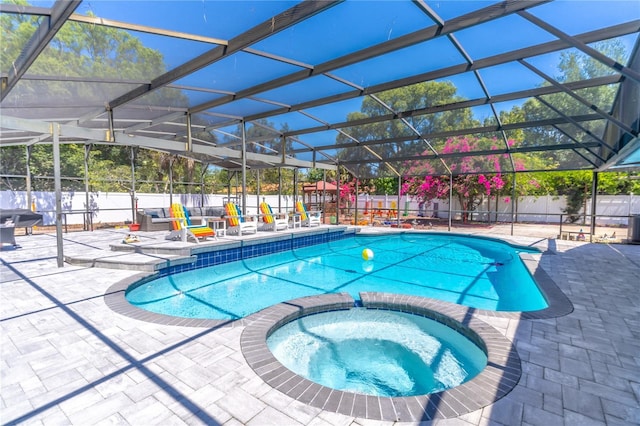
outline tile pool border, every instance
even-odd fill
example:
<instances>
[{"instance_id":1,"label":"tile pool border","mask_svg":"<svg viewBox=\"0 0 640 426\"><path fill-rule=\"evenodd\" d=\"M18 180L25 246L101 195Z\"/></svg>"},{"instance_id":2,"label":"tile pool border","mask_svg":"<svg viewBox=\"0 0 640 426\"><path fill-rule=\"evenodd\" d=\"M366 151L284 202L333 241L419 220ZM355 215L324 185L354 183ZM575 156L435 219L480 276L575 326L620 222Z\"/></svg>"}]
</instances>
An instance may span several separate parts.
<instances>
[{"instance_id":1,"label":"tile pool border","mask_svg":"<svg viewBox=\"0 0 640 426\"><path fill-rule=\"evenodd\" d=\"M241 336L240 346L245 359L254 372L273 388L298 401L320 409L360 418L387 421L415 422L458 417L492 404L509 393L517 385L522 373L521 362L514 345L497 330L477 317L472 308L427 298L384 293L364 292L359 294L365 308L392 310L416 314L436 320L467 336L486 352L488 359L487 366L474 378L454 388L433 394L408 397L378 397L337 390L316 383L294 373L281 364L267 347L266 340L271 333L283 325L300 317L320 312L349 309L354 307L354 299L346 293L313 296L293 300L274 305L248 317L248 323Z\"/></svg>"},{"instance_id":2,"label":"tile pool border","mask_svg":"<svg viewBox=\"0 0 640 426\"><path fill-rule=\"evenodd\" d=\"M142 273L116 283L105 292L104 299L107 306L115 312L128 317L157 324L194 327L214 327L224 325L244 326L248 317L236 320L197 319L183 318L151 312L131 305L125 298L125 291L134 285L140 285L171 273L175 273L225 263L222 252L235 249L234 256L244 247L254 247L246 253L253 254L251 257L288 250L287 245L297 248L354 236L356 231L343 229L333 231L310 232L296 238L289 236L271 236L265 239L234 242L214 249L208 248L206 252L201 248L195 247L192 253L198 256L210 256L209 262L195 262L189 265L182 265L166 268L154 274ZM539 259L529 253L521 253L520 257L547 301L548 307L539 311L521 312L492 311L462 306L480 315L510 319L545 319L565 316L573 311L573 304L552 279L539 265ZM269 244L275 244L268 253L264 252ZM495 238L491 239L511 244L508 240ZM461 236L470 237L465 234L455 234Z\"/></svg>"},{"instance_id":3,"label":"tile pool border","mask_svg":"<svg viewBox=\"0 0 640 426\"><path fill-rule=\"evenodd\" d=\"M300 248L339 240L352 237L356 234L356 230L343 227L335 228L321 228L311 229L298 233L284 233L280 235L270 235L264 238L241 240L226 243L214 246L200 247L194 247L191 251L191 255L196 257L194 262L160 268L157 272L156 278L187 271L226 263Z\"/></svg>"}]
</instances>

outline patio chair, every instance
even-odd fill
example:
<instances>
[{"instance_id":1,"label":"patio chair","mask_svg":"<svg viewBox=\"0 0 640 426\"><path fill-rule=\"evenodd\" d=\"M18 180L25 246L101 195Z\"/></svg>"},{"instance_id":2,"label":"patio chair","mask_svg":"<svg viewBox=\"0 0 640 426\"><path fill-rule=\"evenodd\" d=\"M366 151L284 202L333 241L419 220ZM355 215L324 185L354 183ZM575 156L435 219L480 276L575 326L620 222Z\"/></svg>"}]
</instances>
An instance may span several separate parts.
<instances>
[{"instance_id":1,"label":"patio chair","mask_svg":"<svg viewBox=\"0 0 640 426\"><path fill-rule=\"evenodd\" d=\"M213 237L217 240L216 232L211 228L204 224L196 225L192 224L190 218L189 214L182 204L178 203L173 203L170 212L173 219L172 224L173 229L167 238L168 239L179 239L186 242L190 237L198 244L200 239L205 239L209 237Z\"/></svg>"},{"instance_id":2,"label":"patio chair","mask_svg":"<svg viewBox=\"0 0 640 426\"><path fill-rule=\"evenodd\" d=\"M270 230L275 231L288 229L288 220L285 213L274 213L270 205L263 201L260 205L260 210L262 214L262 219L264 224L263 227L266 230Z\"/></svg>"},{"instance_id":3,"label":"patio chair","mask_svg":"<svg viewBox=\"0 0 640 426\"><path fill-rule=\"evenodd\" d=\"M224 217L228 220L227 233L233 233L237 232L239 237L244 232L257 233L257 227L258 223L257 220L248 220L242 215L239 207L234 203L229 202L225 206L226 216Z\"/></svg>"},{"instance_id":4,"label":"patio chair","mask_svg":"<svg viewBox=\"0 0 640 426\"><path fill-rule=\"evenodd\" d=\"M604 235L596 238L595 241L598 242L609 242L616 241L617 239L615 230L611 236L610 234L610 236L605 233Z\"/></svg>"},{"instance_id":5,"label":"patio chair","mask_svg":"<svg viewBox=\"0 0 640 426\"><path fill-rule=\"evenodd\" d=\"M315 226L319 226L321 223L321 211L309 211L301 200L296 203L296 211L300 216L302 226L306 226L310 227Z\"/></svg>"},{"instance_id":6,"label":"patio chair","mask_svg":"<svg viewBox=\"0 0 640 426\"><path fill-rule=\"evenodd\" d=\"M16 224L19 219L19 215L14 215L5 219L5 223L0 223L0 247L7 243L13 246L17 246L15 239L15 230Z\"/></svg>"}]
</instances>

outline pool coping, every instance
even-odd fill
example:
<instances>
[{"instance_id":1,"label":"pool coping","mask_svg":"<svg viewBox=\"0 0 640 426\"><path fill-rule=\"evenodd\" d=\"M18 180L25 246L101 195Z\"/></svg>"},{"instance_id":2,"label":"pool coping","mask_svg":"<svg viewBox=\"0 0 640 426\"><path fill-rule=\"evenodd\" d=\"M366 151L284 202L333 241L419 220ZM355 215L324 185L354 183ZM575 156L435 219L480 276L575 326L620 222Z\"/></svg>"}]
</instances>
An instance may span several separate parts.
<instances>
[{"instance_id":1,"label":"pool coping","mask_svg":"<svg viewBox=\"0 0 640 426\"><path fill-rule=\"evenodd\" d=\"M365 308L401 311L431 318L453 328L473 340L488 356L487 366L474 378L454 388L432 394L406 397L378 397L337 390L318 384L294 373L279 362L268 348L266 341L269 335L279 327L300 317L321 312L354 308L354 299L346 293L320 295L301 298L274 305L248 317L249 322L241 335L240 346L245 359L254 372L273 388L298 401L320 409L366 419L389 421L425 421L458 417L492 404L509 393L518 383L522 373L521 362L514 344L493 327L481 320L471 308L429 298L385 293L363 292L359 294Z\"/></svg>"}]
</instances>

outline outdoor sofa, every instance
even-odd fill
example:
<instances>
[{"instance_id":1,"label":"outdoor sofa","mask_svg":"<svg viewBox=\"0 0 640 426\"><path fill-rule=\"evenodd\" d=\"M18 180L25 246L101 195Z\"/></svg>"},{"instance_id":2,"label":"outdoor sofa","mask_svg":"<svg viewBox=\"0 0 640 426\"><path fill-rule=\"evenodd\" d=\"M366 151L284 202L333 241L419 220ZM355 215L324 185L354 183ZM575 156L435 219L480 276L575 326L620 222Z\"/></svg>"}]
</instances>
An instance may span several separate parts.
<instances>
[{"instance_id":1,"label":"outdoor sofa","mask_svg":"<svg viewBox=\"0 0 640 426\"><path fill-rule=\"evenodd\" d=\"M136 213L136 223L140 224L140 231L172 231L171 208L148 208L146 209L138 209ZM224 217L225 211L224 207L186 207L192 223L201 223L203 218L215 217L220 218Z\"/></svg>"}]
</instances>

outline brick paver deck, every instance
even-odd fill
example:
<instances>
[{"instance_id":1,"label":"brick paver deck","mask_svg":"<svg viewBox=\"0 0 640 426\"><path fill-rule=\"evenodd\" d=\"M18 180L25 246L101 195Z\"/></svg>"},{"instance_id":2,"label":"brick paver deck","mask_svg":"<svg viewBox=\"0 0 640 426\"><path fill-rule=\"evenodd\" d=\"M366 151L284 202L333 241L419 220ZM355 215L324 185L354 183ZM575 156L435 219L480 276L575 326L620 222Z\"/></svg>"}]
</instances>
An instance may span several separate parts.
<instances>
[{"instance_id":1,"label":"brick paver deck","mask_svg":"<svg viewBox=\"0 0 640 426\"><path fill-rule=\"evenodd\" d=\"M116 283L134 278L141 272L76 266L56 267L56 240L54 235L17 236L20 249L0 251L1 418L1 424L146 424L349 425L390 424L324 410L289 397L265 383L245 361L240 345L244 322L205 327L167 325L136 319L114 312L105 301L105 292ZM540 266L570 299L574 309L570 314L552 318L534 319L477 314L514 344L522 364L522 376L512 391L493 404L446 421L442 424L489 425L634 425L640 422L640 246L595 244L541 238L509 237L514 242L534 245L545 252L538 256ZM109 244L121 239L127 231L107 230L65 234L65 253L108 250Z\"/></svg>"}]
</instances>

